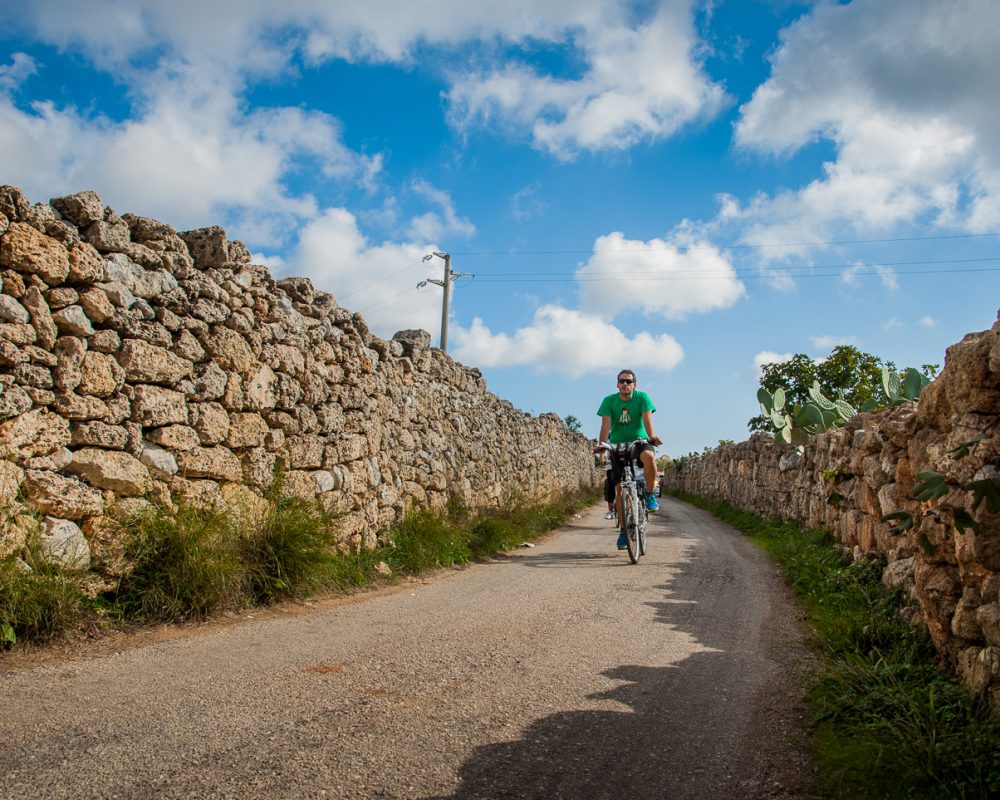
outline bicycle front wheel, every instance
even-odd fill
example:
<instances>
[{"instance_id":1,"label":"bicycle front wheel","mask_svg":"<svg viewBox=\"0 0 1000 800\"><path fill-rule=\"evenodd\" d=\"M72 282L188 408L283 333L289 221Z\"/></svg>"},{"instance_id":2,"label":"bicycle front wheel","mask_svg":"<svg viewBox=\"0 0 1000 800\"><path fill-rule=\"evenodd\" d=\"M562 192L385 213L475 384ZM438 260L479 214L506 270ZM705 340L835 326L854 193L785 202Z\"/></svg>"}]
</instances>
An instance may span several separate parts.
<instances>
[{"instance_id":1,"label":"bicycle front wheel","mask_svg":"<svg viewBox=\"0 0 1000 800\"><path fill-rule=\"evenodd\" d=\"M639 507L638 498L634 484L626 483L622 490L622 508L627 550L631 563L636 564L641 556L639 541Z\"/></svg>"},{"instance_id":2,"label":"bicycle front wheel","mask_svg":"<svg viewBox=\"0 0 1000 800\"><path fill-rule=\"evenodd\" d=\"M641 507L639 511L638 542L640 554L645 555L647 551L647 536L649 515L645 507Z\"/></svg>"}]
</instances>

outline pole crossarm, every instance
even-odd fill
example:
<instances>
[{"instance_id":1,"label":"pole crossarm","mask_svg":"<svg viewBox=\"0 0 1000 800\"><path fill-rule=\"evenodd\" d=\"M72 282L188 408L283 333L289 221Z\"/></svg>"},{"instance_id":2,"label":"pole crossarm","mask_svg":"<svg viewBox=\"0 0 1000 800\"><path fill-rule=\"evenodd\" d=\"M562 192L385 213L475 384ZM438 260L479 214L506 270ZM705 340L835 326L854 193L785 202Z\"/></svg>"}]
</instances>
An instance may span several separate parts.
<instances>
[{"instance_id":1,"label":"pole crossarm","mask_svg":"<svg viewBox=\"0 0 1000 800\"><path fill-rule=\"evenodd\" d=\"M436 256L444 260L444 274L442 279L426 278L417 284L418 290L429 283L443 288L442 318L441 325L440 347L445 353L447 349L447 323L448 319L451 284L463 277L475 278L474 273L464 273L451 270L451 254L434 251L430 254L424 256L422 260L425 262Z\"/></svg>"}]
</instances>

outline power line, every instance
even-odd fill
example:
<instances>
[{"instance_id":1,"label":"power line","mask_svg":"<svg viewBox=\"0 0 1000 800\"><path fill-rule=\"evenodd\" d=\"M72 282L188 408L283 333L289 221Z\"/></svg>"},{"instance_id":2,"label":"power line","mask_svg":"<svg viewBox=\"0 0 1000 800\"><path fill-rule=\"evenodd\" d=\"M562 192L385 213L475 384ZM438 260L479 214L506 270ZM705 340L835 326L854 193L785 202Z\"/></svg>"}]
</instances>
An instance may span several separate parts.
<instances>
[{"instance_id":1,"label":"power line","mask_svg":"<svg viewBox=\"0 0 1000 800\"><path fill-rule=\"evenodd\" d=\"M917 266L983 263L1000 261L1000 256L965 259L952 259L813 265L799 265L788 267L769 268L765 267L644 272L593 271L584 273L563 271L555 272L478 272L478 277L480 281L497 282L505 280L534 279L564 279L583 282L593 280L671 280L682 277L710 277L734 275L740 277L769 276L782 273L793 277L807 277L815 275L839 275L840 273L816 273L823 270L857 270L859 275L864 270L876 270L887 267ZM976 269L903 270L894 272L900 275L1000 271L1000 267Z\"/></svg>"},{"instance_id":2,"label":"power line","mask_svg":"<svg viewBox=\"0 0 1000 800\"><path fill-rule=\"evenodd\" d=\"M735 243L716 245L703 245L686 247L670 244L659 247L625 248L611 250L575 249L527 250L488 251L455 251L452 255L474 256L565 255L619 253L637 253L673 250L681 250L685 252L701 250L759 249L789 247L815 247L866 244L897 243L942 240L973 239L1000 236L1000 232L973 234L955 234L924 236L845 240L761 244Z\"/></svg>"},{"instance_id":3,"label":"power line","mask_svg":"<svg viewBox=\"0 0 1000 800\"><path fill-rule=\"evenodd\" d=\"M613 275L608 273L602 276L594 278L579 278L572 276L541 278L536 279L529 277L513 278L497 276L482 276L479 282L486 283L508 282L513 283L610 282L693 280L715 279L720 274L694 273L687 276L679 276L675 273L658 275L643 275L639 276L624 274ZM839 278L843 276L843 272L811 273L807 272L793 273L785 270L740 275L743 280L762 280L780 276L796 278L821 278L828 277ZM913 270L892 272L892 276L900 276L946 274L950 275L966 273L1000 272L999 268L977 268L950 270ZM878 272L858 272L855 277L880 277Z\"/></svg>"}]
</instances>

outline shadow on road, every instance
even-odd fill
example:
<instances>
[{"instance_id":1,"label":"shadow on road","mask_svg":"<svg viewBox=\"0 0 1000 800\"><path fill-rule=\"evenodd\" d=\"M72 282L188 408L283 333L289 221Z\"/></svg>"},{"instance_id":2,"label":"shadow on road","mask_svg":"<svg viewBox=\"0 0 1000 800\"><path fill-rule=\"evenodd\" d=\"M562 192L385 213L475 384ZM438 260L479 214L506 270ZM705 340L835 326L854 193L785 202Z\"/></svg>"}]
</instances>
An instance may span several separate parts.
<instances>
[{"instance_id":1,"label":"shadow on road","mask_svg":"<svg viewBox=\"0 0 1000 800\"><path fill-rule=\"evenodd\" d=\"M676 667L654 668L622 665L603 674L624 683L595 697L619 701L631 709L619 711L577 711L553 714L532 724L519 741L498 743L479 747L459 771L461 783L451 800L499 798L593 798L597 799L731 797L741 796L726 773L732 758L732 743L714 737L712 720L705 719L704 698L717 690L712 678L717 669L708 663L726 656L716 653L704 653L692 656ZM724 703L715 703L710 716L725 716ZM691 723L699 716L705 721L695 727Z\"/></svg>"},{"instance_id":2,"label":"shadow on road","mask_svg":"<svg viewBox=\"0 0 1000 800\"><path fill-rule=\"evenodd\" d=\"M741 567L741 561L697 540L692 557L679 566L671 580L655 588L659 596L648 603L656 610L656 621L692 634L705 649L669 667L621 665L601 673L622 684L590 698L620 702L623 710L581 710L556 713L533 722L518 741L495 743L478 747L459 770L460 786L447 800L518 798L610 799L651 798L667 799L797 797L793 790L774 789L766 765L746 766L757 758L749 731L756 702L767 684L782 680L780 667L761 654L757 631L768 614L748 585L761 577ZM530 560L542 568L593 559L608 562L606 554L558 553ZM657 536L683 535L664 518ZM783 742L779 752L760 752L760 759L788 758Z\"/></svg>"}]
</instances>

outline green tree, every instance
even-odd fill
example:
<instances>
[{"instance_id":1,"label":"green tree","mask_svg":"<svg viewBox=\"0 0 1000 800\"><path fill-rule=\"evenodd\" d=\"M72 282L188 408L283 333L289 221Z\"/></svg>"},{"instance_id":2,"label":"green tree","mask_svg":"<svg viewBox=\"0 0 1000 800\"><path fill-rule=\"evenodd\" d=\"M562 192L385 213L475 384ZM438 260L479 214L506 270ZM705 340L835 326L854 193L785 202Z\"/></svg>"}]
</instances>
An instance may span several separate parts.
<instances>
[{"instance_id":1,"label":"green tree","mask_svg":"<svg viewBox=\"0 0 1000 800\"><path fill-rule=\"evenodd\" d=\"M567 415L564 420L566 426L572 433L580 433L582 430L582 424L579 419L572 415Z\"/></svg>"},{"instance_id":2,"label":"green tree","mask_svg":"<svg viewBox=\"0 0 1000 800\"><path fill-rule=\"evenodd\" d=\"M866 400L877 395L881 384L881 372L883 365L895 370L894 363L863 352L853 346L841 345L835 347L828 358L816 360L805 354L795 354L788 362L767 364L762 367L761 386L773 393L778 388L784 389L786 399L786 406L803 405L809 401L808 390L817 380L824 395L832 399L841 398L856 408L860 408ZM758 415L748 420L748 429L752 431L770 429L764 415Z\"/></svg>"}]
</instances>

